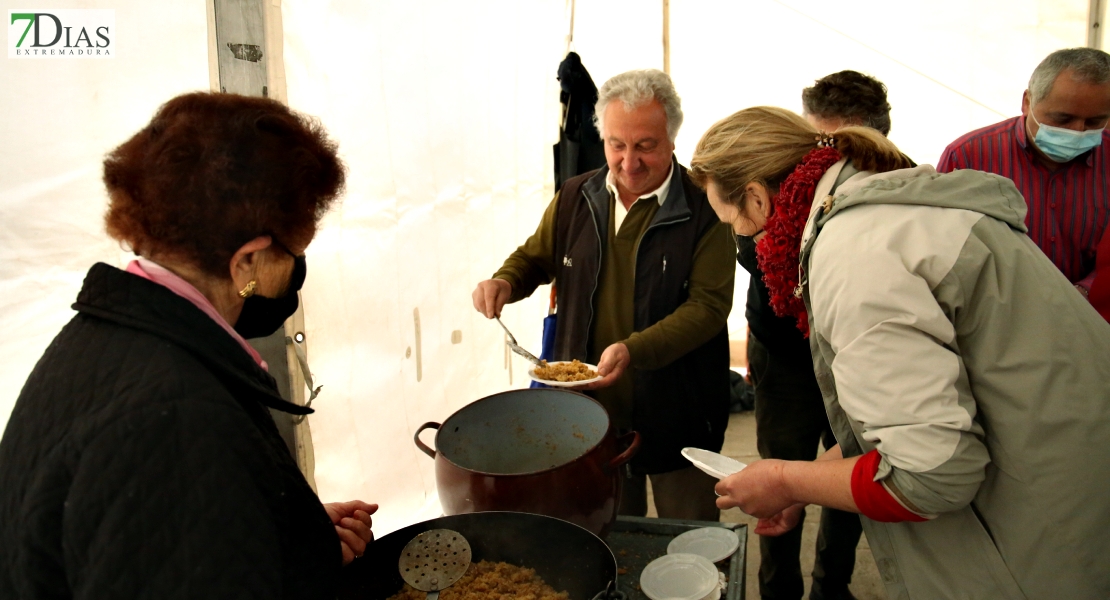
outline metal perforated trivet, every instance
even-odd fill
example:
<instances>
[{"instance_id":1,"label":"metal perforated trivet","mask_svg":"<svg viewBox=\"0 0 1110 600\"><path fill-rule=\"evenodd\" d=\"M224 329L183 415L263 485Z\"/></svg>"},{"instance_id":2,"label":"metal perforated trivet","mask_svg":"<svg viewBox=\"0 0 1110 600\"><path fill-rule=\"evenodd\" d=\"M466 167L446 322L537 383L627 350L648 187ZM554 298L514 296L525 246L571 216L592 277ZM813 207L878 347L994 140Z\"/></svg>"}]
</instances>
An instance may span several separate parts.
<instances>
[{"instance_id":1,"label":"metal perforated trivet","mask_svg":"<svg viewBox=\"0 0 1110 600\"><path fill-rule=\"evenodd\" d=\"M402 578L415 589L428 592L439 591L451 585L465 574L471 562L472 556L469 543L460 533L446 529L435 529L419 534L410 541L401 552L398 565Z\"/></svg>"}]
</instances>

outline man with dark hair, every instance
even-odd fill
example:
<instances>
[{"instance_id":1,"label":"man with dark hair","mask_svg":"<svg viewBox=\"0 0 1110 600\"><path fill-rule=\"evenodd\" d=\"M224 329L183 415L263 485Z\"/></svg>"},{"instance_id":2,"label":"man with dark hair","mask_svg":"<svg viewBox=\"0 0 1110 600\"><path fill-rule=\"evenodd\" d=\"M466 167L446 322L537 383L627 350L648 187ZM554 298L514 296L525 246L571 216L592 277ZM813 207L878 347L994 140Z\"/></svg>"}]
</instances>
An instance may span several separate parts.
<instances>
[{"instance_id":1,"label":"man with dark hair","mask_svg":"<svg viewBox=\"0 0 1110 600\"><path fill-rule=\"evenodd\" d=\"M796 327L794 318L775 316L769 302L769 292L756 259L754 238L737 236L738 262L751 274L746 311L750 332L748 343L749 373L755 392L755 402L757 446L761 457L788 460L814 460L820 443L827 449L837 444L827 417L823 398L815 377L809 343ZM875 79L854 71L846 70L823 77L802 93L805 118L817 128L830 134L845 126L869 126L885 134L890 130L890 106L886 99L886 86ZM817 541L810 600L853 599L849 586L854 569L856 549L863 529L858 515L823 507ZM760 596L765 599L799 599L803 596L804 587L799 557L803 528L796 527L785 535L760 538L761 563L759 573Z\"/></svg>"},{"instance_id":2,"label":"man with dark hair","mask_svg":"<svg viewBox=\"0 0 1110 600\"><path fill-rule=\"evenodd\" d=\"M803 114L814 126L823 131L830 132L845 126L858 125L874 128L887 137L891 128L890 105L887 99L887 87L877 79L852 70L844 70L817 80L813 86L804 89L802 94Z\"/></svg>"},{"instance_id":3,"label":"man with dark hair","mask_svg":"<svg viewBox=\"0 0 1110 600\"><path fill-rule=\"evenodd\" d=\"M1021 115L969 133L951 143L944 151L937 166L938 172L944 173L959 169L974 169L998 174L1012 179L1026 200L1028 211L1025 218L1029 236L1084 296L1088 295L1094 274L1096 247L1110 224L1110 153L1105 142L1110 136L1106 129L1110 116L1110 54L1091 48L1072 48L1053 52L1037 66L1023 95Z\"/></svg>"}]
</instances>

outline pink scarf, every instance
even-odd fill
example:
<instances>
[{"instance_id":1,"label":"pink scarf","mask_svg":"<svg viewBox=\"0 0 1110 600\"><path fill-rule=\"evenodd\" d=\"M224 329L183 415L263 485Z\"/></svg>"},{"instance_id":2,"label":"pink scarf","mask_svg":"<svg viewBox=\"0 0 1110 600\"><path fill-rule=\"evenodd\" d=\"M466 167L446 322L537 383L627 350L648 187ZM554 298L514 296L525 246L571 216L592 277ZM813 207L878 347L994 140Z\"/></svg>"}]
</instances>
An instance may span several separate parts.
<instances>
[{"instance_id":1,"label":"pink scarf","mask_svg":"<svg viewBox=\"0 0 1110 600\"><path fill-rule=\"evenodd\" d=\"M268 366L257 351L241 336L234 329L219 313L211 302L198 290L184 279L158 264L144 258L140 258L131 262L125 271L163 286L172 292L189 301L208 316L225 330L252 358L262 368L268 371Z\"/></svg>"}]
</instances>

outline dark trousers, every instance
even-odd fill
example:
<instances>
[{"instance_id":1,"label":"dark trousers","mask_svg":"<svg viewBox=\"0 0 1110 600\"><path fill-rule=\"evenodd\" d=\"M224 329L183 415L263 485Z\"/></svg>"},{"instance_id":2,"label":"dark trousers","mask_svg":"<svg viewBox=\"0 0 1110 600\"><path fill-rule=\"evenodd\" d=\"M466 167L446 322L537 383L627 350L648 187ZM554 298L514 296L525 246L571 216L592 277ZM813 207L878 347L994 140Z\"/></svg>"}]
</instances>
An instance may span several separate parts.
<instances>
[{"instance_id":1,"label":"dark trousers","mask_svg":"<svg viewBox=\"0 0 1110 600\"><path fill-rule=\"evenodd\" d=\"M720 512L716 505L716 495L714 491L716 479L691 466L686 468L665 473L648 475L633 475L624 479L618 514L641 517L647 515L647 499L646 492L647 478L650 477L656 510L660 518L711 521L719 521Z\"/></svg>"},{"instance_id":2,"label":"dark trousers","mask_svg":"<svg viewBox=\"0 0 1110 600\"><path fill-rule=\"evenodd\" d=\"M776 360L754 336L749 336L748 349L749 371L755 391L755 409L758 451L761 457L789 460L814 460L819 442L827 449L836 444L828 420L821 393L811 366ZM853 572L857 546L862 530L858 515L823 507L816 549L812 587L825 598L835 598L845 593ZM760 538L761 562L759 572L760 595L765 599L800 599L804 591L799 555L801 546L803 520L791 531L781 536Z\"/></svg>"}]
</instances>

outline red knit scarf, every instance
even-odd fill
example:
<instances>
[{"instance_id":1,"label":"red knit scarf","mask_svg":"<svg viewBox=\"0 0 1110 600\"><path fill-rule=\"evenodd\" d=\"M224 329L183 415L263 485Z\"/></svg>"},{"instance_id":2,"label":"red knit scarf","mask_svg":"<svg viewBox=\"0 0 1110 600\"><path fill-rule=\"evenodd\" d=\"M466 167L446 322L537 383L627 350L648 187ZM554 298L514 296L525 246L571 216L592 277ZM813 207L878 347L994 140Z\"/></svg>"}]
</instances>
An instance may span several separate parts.
<instances>
[{"instance_id":1,"label":"red knit scarf","mask_svg":"<svg viewBox=\"0 0 1110 600\"><path fill-rule=\"evenodd\" d=\"M796 318L798 328L808 339L809 333L808 317L803 299L794 293L799 283L799 261L801 238L810 212L816 185L828 168L841 159L841 153L832 147L820 147L809 152L782 184L772 202L773 210L764 227L765 234L756 245L757 260L770 295L770 304L775 314L781 317L792 316Z\"/></svg>"}]
</instances>

